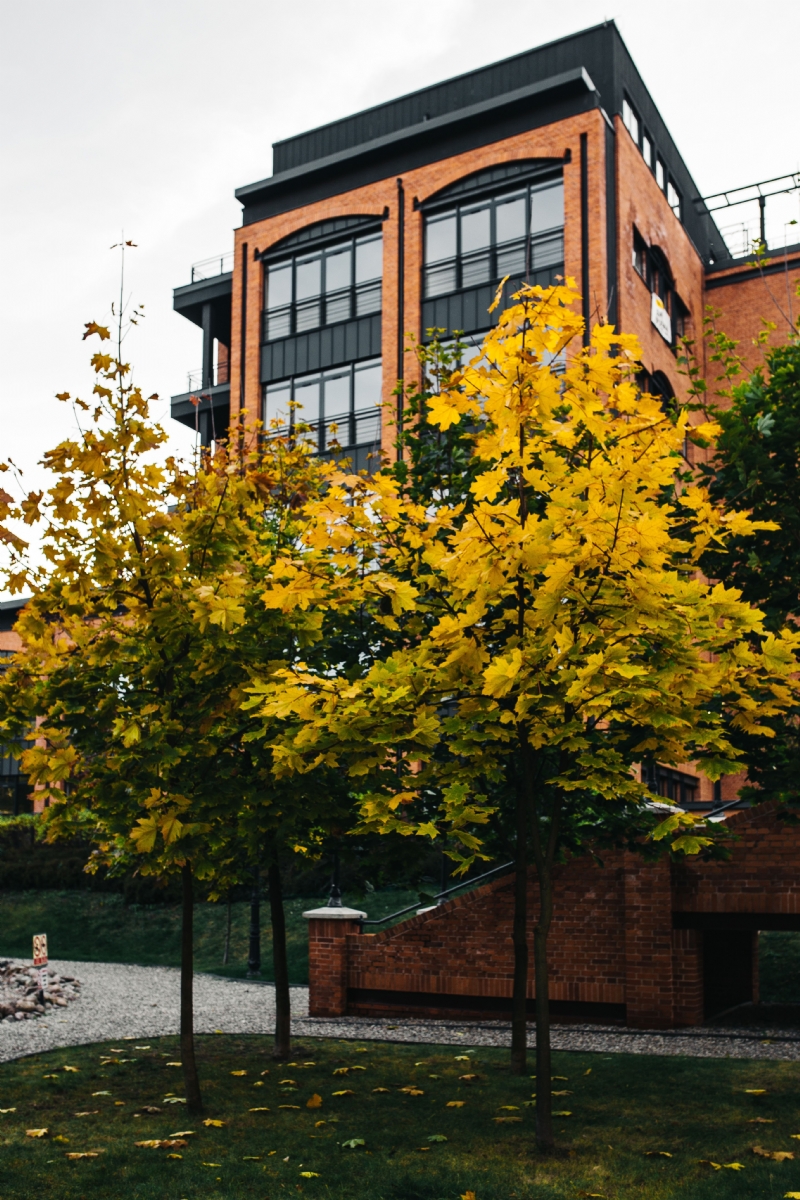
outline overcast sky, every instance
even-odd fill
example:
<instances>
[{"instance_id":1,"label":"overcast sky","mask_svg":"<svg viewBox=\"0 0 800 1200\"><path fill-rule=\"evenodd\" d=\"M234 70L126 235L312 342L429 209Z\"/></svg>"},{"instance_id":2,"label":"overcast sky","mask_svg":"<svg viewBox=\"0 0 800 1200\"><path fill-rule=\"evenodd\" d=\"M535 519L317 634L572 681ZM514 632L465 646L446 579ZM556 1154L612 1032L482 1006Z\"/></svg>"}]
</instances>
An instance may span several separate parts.
<instances>
[{"instance_id":1,"label":"overcast sky","mask_svg":"<svg viewBox=\"0 0 800 1200\"><path fill-rule=\"evenodd\" d=\"M186 389L186 374L201 362L201 331L171 311L172 287L189 282L191 262L228 250L241 213L233 188L270 175L273 141L613 17L703 194L786 173L800 167L797 103L797 48L800 43L799 0L658 0L618 0L615 6L588 0L558 4L519 0L407 0L389 5L370 0L66 0L0 0L2 265L1 456L11 456L27 469L29 483L42 480L34 464L71 427L71 414L53 398L57 390L88 394L92 383L81 335L84 321L107 319L118 284L118 259L108 248L124 233L139 245L127 262L133 301L145 303L148 318L127 345L141 384L165 397ZM175 425L175 445L189 447L190 433ZM160 410L168 422L168 398Z\"/></svg>"}]
</instances>

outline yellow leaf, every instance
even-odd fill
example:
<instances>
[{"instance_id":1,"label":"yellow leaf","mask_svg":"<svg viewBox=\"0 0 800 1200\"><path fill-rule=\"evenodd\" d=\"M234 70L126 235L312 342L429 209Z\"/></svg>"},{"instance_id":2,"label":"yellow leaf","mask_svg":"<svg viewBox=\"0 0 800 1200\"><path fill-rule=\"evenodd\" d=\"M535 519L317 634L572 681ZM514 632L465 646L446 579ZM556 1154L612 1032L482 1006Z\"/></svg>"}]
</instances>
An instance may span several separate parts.
<instances>
[{"instance_id":1,"label":"yellow leaf","mask_svg":"<svg viewBox=\"0 0 800 1200\"><path fill-rule=\"evenodd\" d=\"M278 1106L279 1110L281 1109L286 1110L300 1110L300 1105L294 1105L284 1104Z\"/></svg>"},{"instance_id":2,"label":"yellow leaf","mask_svg":"<svg viewBox=\"0 0 800 1200\"><path fill-rule=\"evenodd\" d=\"M41 1138L46 1136L50 1133L48 1128L40 1128L38 1129L32 1129L26 1130L26 1136L32 1138Z\"/></svg>"},{"instance_id":3,"label":"yellow leaf","mask_svg":"<svg viewBox=\"0 0 800 1200\"><path fill-rule=\"evenodd\" d=\"M312 1109L321 1107L323 1102L320 1094L314 1093L306 1103L306 1107Z\"/></svg>"},{"instance_id":4,"label":"yellow leaf","mask_svg":"<svg viewBox=\"0 0 800 1200\"><path fill-rule=\"evenodd\" d=\"M514 1116L506 1116L502 1117L496 1117L492 1118L495 1123L517 1123L522 1122L522 1118ZM561 1115L559 1114L553 1114L556 1115Z\"/></svg>"},{"instance_id":5,"label":"yellow leaf","mask_svg":"<svg viewBox=\"0 0 800 1200\"><path fill-rule=\"evenodd\" d=\"M76 1067L72 1066L62 1066L62 1070L66 1072L70 1072L77 1073L80 1069Z\"/></svg>"},{"instance_id":6,"label":"yellow leaf","mask_svg":"<svg viewBox=\"0 0 800 1200\"><path fill-rule=\"evenodd\" d=\"M348 1089L336 1091L331 1094L336 1097L345 1096L350 1096L355 1094L354 1090Z\"/></svg>"},{"instance_id":7,"label":"yellow leaf","mask_svg":"<svg viewBox=\"0 0 800 1200\"><path fill-rule=\"evenodd\" d=\"M269 1107L265 1107L261 1106L262 1107L254 1107L249 1109L250 1112L268 1112L270 1111Z\"/></svg>"},{"instance_id":8,"label":"yellow leaf","mask_svg":"<svg viewBox=\"0 0 800 1200\"><path fill-rule=\"evenodd\" d=\"M222 1127L228 1123L219 1119L207 1118L203 1121L203 1125L207 1127Z\"/></svg>"},{"instance_id":9,"label":"yellow leaf","mask_svg":"<svg viewBox=\"0 0 800 1200\"><path fill-rule=\"evenodd\" d=\"M247 1075L247 1070L234 1070L229 1073L233 1076L242 1077Z\"/></svg>"},{"instance_id":10,"label":"yellow leaf","mask_svg":"<svg viewBox=\"0 0 800 1200\"><path fill-rule=\"evenodd\" d=\"M301 1171L300 1176L304 1178L315 1178L319 1177L319 1173L310 1171Z\"/></svg>"},{"instance_id":11,"label":"yellow leaf","mask_svg":"<svg viewBox=\"0 0 800 1200\"><path fill-rule=\"evenodd\" d=\"M446 1107L457 1108L463 1107L466 1103L463 1101L454 1100L446 1102Z\"/></svg>"},{"instance_id":12,"label":"yellow leaf","mask_svg":"<svg viewBox=\"0 0 800 1200\"><path fill-rule=\"evenodd\" d=\"M746 1094L757 1095L762 1095L767 1094L767 1090L762 1088L755 1089L744 1089Z\"/></svg>"}]
</instances>

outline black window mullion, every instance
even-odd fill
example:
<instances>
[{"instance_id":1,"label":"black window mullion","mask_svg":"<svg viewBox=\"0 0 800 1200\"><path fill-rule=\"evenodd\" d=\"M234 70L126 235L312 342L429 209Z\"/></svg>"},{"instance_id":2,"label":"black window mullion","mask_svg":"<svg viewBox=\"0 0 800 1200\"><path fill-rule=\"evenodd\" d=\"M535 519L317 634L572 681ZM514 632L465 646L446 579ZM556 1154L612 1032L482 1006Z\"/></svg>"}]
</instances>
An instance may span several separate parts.
<instances>
[{"instance_id":1,"label":"black window mullion","mask_svg":"<svg viewBox=\"0 0 800 1200\"><path fill-rule=\"evenodd\" d=\"M456 282L458 291L462 290L463 286L462 252L461 229L461 206L456 206Z\"/></svg>"},{"instance_id":2,"label":"black window mullion","mask_svg":"<svg viewBox=\"0 0 800 1200\"><path fill-rule=\"evenodd\" d=\"M490 207L490 244L489 249L490 261L489 265L490 273L490 279L494 281L499 280L499 273L497 265L496 215L497 203L495 199L492 199Z\"/></svg>"}]
</instances>

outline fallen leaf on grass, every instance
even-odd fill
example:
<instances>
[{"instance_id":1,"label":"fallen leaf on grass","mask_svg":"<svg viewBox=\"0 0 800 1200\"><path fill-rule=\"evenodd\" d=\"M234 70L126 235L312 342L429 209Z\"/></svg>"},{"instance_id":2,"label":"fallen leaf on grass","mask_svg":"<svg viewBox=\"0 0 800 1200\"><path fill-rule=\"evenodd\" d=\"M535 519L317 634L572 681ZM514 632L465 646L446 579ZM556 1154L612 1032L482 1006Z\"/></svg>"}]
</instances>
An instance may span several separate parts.
<instances>
[{"instance_id":1,"label":"fallen leaf on grass","mask_svg":"<svg viewBox=\"0 0 800 1200\"><path fill-rule=\"evenodd\" d=\"M115 1101L115 1106L125 1106L127 1102L121 1101Z\"/></svg>"},{"instance_id":2,"label":"fallen leaf on grass","mask_svg":"<svg viewBox=\"0 0 800 1200\"><path fill-rule=\"evenodd\" d=\"M460 1200L476 1200L476 1192L469 1190L460 1196Z\"/></svg>"},{"instance_id":3,"label":"fallen leaf on grass","mask_svg":"<svg viewBox=\"0 0 800 1200\"><path fill-rule=\"evenodd\" d=\"M163 1110L158 1106L142 1106L140 1113L136 1114L135 1112L134 1116L141 1115L142 1112L150 1114L159 1113Z\"/></svg>"},{"instance_id":4,"label":"fallen leaf on grass","mask_svg":"<svg viewBox=\"0 0 800 1200\"><path fill-rule=\"evenodd\" d=\"M573 1112L566 1110L562 1111L558 1111L551 1114L556 1117L570 1117Z\"/></svg>"},{"instance_id":5,"label":"fallen leaf on grass","mask_svg":"<svg viewBox=\"0 0 800 1200\"><path fill-rule=\"evenodd\" d=\"M208 1167L219 1168L221 1164L209 1162L202 1162L201 1165Z\"/></svg>"},{"instance_id":6,"label":"fallen leaf on grass","mask_svg":"<svg viewBox=\"0 0 800 1200\"><path fill-rule=\"evenodd\" d=\"M584 1076L587 1076L591 1074L592 1070L591 1066L589 1069L588 1069L584 1072Z\"/></svg>"},{"instance_id":7,"label":"fallen leaf on grass","mask_svg":"<svg viewBox=\"0 0 800 1200\"><path fill-rule=\"evenodd\" d=\"M774 1123L774 1119L770 1119L761 1117L757 1117L749 1120L748 1123ZM791 1135L794 1136L799 1136L797 1135Z\"/></svg>"},{"instance_id":8,"label":"fallen leaf on grass","mask_svg":"<svg viewBox=\"0 0 800 1200\"><path fill-rule=\"evenodd\" d=\"M469 1062L471 1061L469 1055L460 1055L458 1056L454 1056L454 1061L464 1061Z\"/></svg>"},{"instance_id":9,"label":"fallen leaf on grass","mask_svg":"<svg viewBox=\"0 0 800 1200\"><path fill-rule=\"evenodd\" d=\"M63 1135L56 1135L53 1139L53 1141L58 1143L65 1144L69 1144L69 1138Z\"/></svg>"},{"instance_id":10,"label":"fallen leaf on grass","mask_svg":"<svg viewBox=\"0 0 800 1200\"><path fill-rule=\"evenodd\" d=\"M281 1086L285 1085L295 1087L297 1086L297 1082L292 1079L285 1079L278 1081Z\"/></svg>"},{"instance_id":11,"label":"fallen leaf on grass","mask_svg":"<svg viewBox=\"0 0 800 1200\"><path fill-rule=\"evenodd\" d=\"M188 1101L184 1098L173 1096L167 1096L163 1098L163 1103L172 1104L184 1104Z\"/></svg>"},{"instance_id":12,"label":"fallen leaf on grass","mask_svg":"<svg viewBox=\"0 0 800 1200\"><path fill-rule=\"evenodd\" d=\"M182 1063L180 1062L168 1062L164 1065L167 1067L182 1067Z\"/></svg>"},{"instance_id":13,"label":"fallen leaf on grass","mask_svg":"<svg viewBox=\"0 0 800 1200\"><path fill-rule=\"evenodd\" d=\"M269 1069L265 1069L260 1073L262 1077L266 1075L269 1075L270 1073Z\"/></svg>"},{"instance_id":14,"label":"fallen leaf on grass","mask_svg":"<svg viewBox=\"0 0 800 1200\"><path fill-rule=\"evenodd\" d=\"M46 1136L50 1133L48 1128L41 1128L39 1129L30 1129L25 1131L27 1137L36 1138L41 1138Z\"/></svg>"},{"instance_id":15,"label":"fallen leaf on grass","mask_svg":"<svg viewBox=\"0 0 800 1200\"><path fill-rule=\"evenodd\" d=\"M443 1143L448 1141L447 1137L440 1134L430 1135L427 1140L432 1143Z\"/></svg>"},{"instance_id":16,"label":"fallen leaf on grass","mask_svg":"<svg viewBox=\"0 0 800 1200\"><path fill-rule=\"evenodd\" d=\"M319 1173L310 1171L301 1171L300 1176L304 1178L314 1178L319 1177Z\"/></svg>"},{"instance_id":17,"label":"fallen leaf on grass","mask_svg":"<svg viewBox=\"0 0 800 1200\"><path fill-rule=\"evenodd\" d=\"M551 1090L551 1096L565 1096L573 1094L570 1090Z\"/></svg>"},{"instance_id":18,"label":"fallen leaf on grass","mask_svg":"<svg viewBox=\"0 0 800 1200\"><path fill-rule=\"evenodd\" d=\"M75 1112L73 1115L74 1117L79 1118L85 1117L91 1115L97 1115L100 1110L90 1110L88 1111Z\"/></svg>"},{"instance_id":19,"label":"fallen leaf on grass","mask_svg":"<svg viewBox=\"0 0 800 1200\"><path fill-rule=\"evenodd\" d=\"M317 1121L316 1121L314 1126L315 1128L319 1128L329 1123L325 1120L319 1120ZM275 1152L270 1152L273 1153Z\"/></svg>"},{"instance_id":20,"label":"fallen leaf on grass","mask_svg":"<svg viewBox=\"0 0 800 1200\"><path fill-rule=\"evenodd\" d=\"M11 1108L4 1108L0 1109L0 1114L5 1114L12 1113L17 1111L16 1106Z\"/></svg>"},{"instance_id":21,"label":"fallen leaf on grass","mask_svg":"<svg viewBox=\"0 0 800 1200\"><path fill-rule=\"evenodd\" d=\"M178 1131L167 1135L171 1138L183 1138L191 1136L196 1136L196 1131Z\"/></svg>"},{"instance_id":22,"label":"fallen leaf on grass","mask_svg":"<svg viewBox=\"0 0 800 1200\"><path fill-rule=\"evenodd\" d=\"M269 1107L261 1107L249 1108L249 1112L268 1112L270 1111Z\"/></svg>"},{"instance_id":23,"label":"fallen leaf on grass","mask_svg":"<svg viewBox=\"0 0 800 1200\"><path fill-rule=\"evenodd\" d=\"M407 1094L413 1096L419 1096L424 1095L424 1091L412 1085L406 1086L399 1089L401 1093Z\"/></svg>"},{"instance_id":24,"label":"fallen leaf on grass","mask_svg":"<svg viewBox=\"0 0 800 1200\"><path fill-rule=\"evenodd\" d=\"M109 1096L113 1093L107 1090L97 1091L92 1093L92 1097L103 1096Z\"/></svg>"},{"instance_id":25,"label":"fallen leaf on grass","mask_svg":"<svg viewBox=\"0 0 800 1200\"><path fill-rule=\"evenodd\" d=\"M331 1094L335 1097L348 1096L355 1095L354 1091L350 1089L346 1089L337 1091Z\"/></svg>"},{"instance_id":26,"label":"fallen leaf on grass","mask_svg":"<svg viewBox=\"0 0 800 1200\"><path fill-rule=\"evenodd\" d=\"M557 1075L553 1075L550 1082L559 1080L562 1081L568 1081L568 1077Z\"/></svg>"},{"instance_id":27,"label":"fallen leaf on grass","mask_svg":"<svg viewBox=\"0 0 800 1200\"><path fill-rule=\"evenodd\" d=\"M179 1153L175 1152L172 1152L167 1155L167 1159L178 1160L182 1160L183 1156Z\"/></svg>"},{"instance_id":28,"label":"fallen leaf on grass","mask_svg":"<svg viewBox=\"0 0 800 1200\"><path fill-rule=\"evenodd\" d=\"M497 1107L501 1110L514 1111L518 1110L519 1106L511 1105L503 1105Z\"/></svg>"},{"instance_id":29,"label":"fallen leaf on grass","mask_svg":"<svg viewBox=\"0 0 800 1200\"><path fill-rule=\"evenodd\" d=\"M79 1068L72 1066L68 1066L66 1065L62 1067L62 1071L75 1073L79 1072Z\"/></svg>"},{"instance_id":30,"label":"fallen leaf on grass","mask_svg":"<svg viewBox=\"0 0 800 1200\"><path fill-rule=\"evenodd\" d=\"M388 1094L390 1091L390 1089L383 1087L377 1087L372 1089L372 1092L375 1093Z\"/></svg>"},{"instance_id":31,"label":"fallen leaf on grass","mask_svg":"<svg viewBox=\"0 0 800 1200\"><path fill-rule=\"evenodd\" d=\"M72 1160L78 1160L86 1158L95 1158L99 1156L100 1151L88 1151L86 1152L65 1152L65 1158Z\"/></svg>"},{"instance_id":32,"label":"fallen leaf on grass","mask_svg":"<svg viewBox=\"0 0 800 1200\"><path fill-rule=\"evenodd\" d=\"M286 1104L280 1105L278 1107L279 1110L300 1110L300 1106L296 1105L291 1105Z\"/></svg>"},{"instance_id":33,"label":"fallen leaf on grass","mask_svg":"<svg viewBox=\"0 0 800 1200\"><path fill-rule=\"evenodd\" d=\"M189 1144L185 1139L177 1138L168 1138L166 1139L153 1139L143 1140L135 1142L135 1146L143 1148L169 1148L184 1147Z\"/></svg>"},{"instance_id":34,"label":"fallen leaf on grass","mask_svg":"<svg viewBox=\"0 0 800 1200\"><path fill-rule=\"evenodd\" d=\"M784 1193L784 1200L800 1200L800 1192L796 1191Z\"/></svg>"},{"instance_id":35,"label":"fallen leaf on grass","mask_svg":"<svg viewBox=\"0 0 800 1200\"><path fill-rule=\"evenodd\" d=\"M708 1160L699 1160L701 1165L709 1165L715 1170L726 1169L741 1170L745 1169L743 1164L736 1162L725 1164L721 1164Z\"/></svg>"},{"instance_id":36,"label":"fallen leaf on grass","mask_svg":"<svg viewBox=\"0 0 800 1200\"><path fill-rule=\"evenodd\" d=\"M349 1072L351 1068L349 1067L341 1067L336 1069L331 1073L335 1076L346 1076Z\"/></svg>"},{"instance_id":37,"label":"fallen leaf on grass","mask_svg":"<svg viewBox=\"0 0 800 1200\"><path fill-rule=\"evenodd\" d=\"M583 1198L587 1198L587 1200L607 1200L606 1195L601 1193L590 1193L586 1191L579 1191L576 1196Z\"/></svg>"},{"instance_id":38,"label":"fallen leaf on grass","mask_svg":"<svg viewBox=\"0 0 800 1200\"><path fill-rule=\"evenodd\" d=\"M453 1101L447 1102L445 1106L453 1108L459 1108L464 1106L466 1102L457 1100Z\"/></svg>"},{"instance_id":39,"label":"fallen leaf on grass","mask_svg":"<svg viewBox=\"0 0 800 1200\"><path fill-rule=\"evenodd\" d=\"M493 1120L496 1123L522 1123L522 1117L510 1116L505 1116L503 1117L494 1117Z\"/></svg>"},{"instance_id":40,"label":"fallen leaf on grass","mask_svg":"<svg viewBox=\"0 0 800 1200\"><path fill-rule=\"evenodd\" d=\"M57 1079L59 1075L51 1073L43 1075L43 1079Z\"/></svg>"},{"instance_id":41,"label":"fallen leaf on grass","mask_svg":"<svg viewBox=\"0 0 800 1200\"><path fill-rule=\"evenodd\" d=\"M322 1097L315 1092L306 1103L306 1107L312 1109L321 1107L323 1102Z\"/></svg>"},{"instance_id":42,"label":"fallen leaf on grass","mask_svg":"<svg viewBox=\"0 0 800 1200\"><path fill-rule=\"evenodd\" d=\"M459 1080L469 1083L479 1078L478 1074L471 1073L459 1076Z\"/></svg>"},{"instance_id":43,"label":"fallen leaf on grass","mask_svg":"<svg viewBox=\"0 0 800 1200\"><path fill-rule=\"evenodd\" d=\"M787 1151L770 1151L758 1145L752 1147L752 1152L758 1156L775 1160L776 1161L781 1161L794 1158L794 1153Z\"/></svg>"},{"instance_id":44,"label":"fallen leaf on grass","mask_svg":"<svg viewBox=\"0 0 800 1200\"><path fill-rule=\"evenodd\" d=\"M342 1148L346 1148L355 1149L359 1146L365 1146L365 1140L360 1138L354 1138L341 1143Z\"/></svg>"},{"instance_id":45,"label":"fallen leaf on grass","mask_svg":"<svg viewBox=\"0 0 800 1200\"><path fill-rule=\"evenodd\" d=\"M242 1161L260 1161L262 1156L243 1156Z\"/></svg>"},{"instance_id":46,"label":"fallen leaf on grass","mask_svg":"<svg viewBox=\"0 0 800 1200\"><path fill-rule=\"evenodd\" d=\"M229 1073L233 1076L241 1077L247 1075L247 1070L234 1070Z\"/></svg>"},{"instance_id":47,"label":"fallen leaf on grass","mask_svg":"<svg viewBox=\"0 0 800 1200\"><path fill-rule=\"evenodd\" d=\"M225 1121L218 1119L211 1118L207 1118L203 1120L203 1125L207 1127L222 1127L226 1125Z\"/></svg>"},{"instance_id":48,"label":"fallen leaf on grass","mask_svg":"<svg viewBox=\"0 0 800 1200\"><path fill-rule=\"evenodd\" d=\"M645 1156L657 1156L670 1157L674 1156L669 1152L650 1150L650 1151L645 1152Z\"/></svg>"},{"instance_id":49,"label":"fallen leaf on grass","mask_svg":"<svg viewBox=\"0 0 800 1200\"><path fill-rule=\"evenodd\" d=\"M762 1095L767 1094L767 1090L762 1088L755 1089L744 1089L746 1094L757 1095Z\"/></svg>"},{"instance_id":50,"label":"fallen leaf on grass","mask_svg":"<svg viewBox=\"0 0 800 1200\"><path fill-rule=\"evenodd\" d=\"M143 1045L139 1046L135 1046L134 1049L138 1051L146 1051L151 1049L151 1046L147 1045Z\"/></svg>"}]
</instances>

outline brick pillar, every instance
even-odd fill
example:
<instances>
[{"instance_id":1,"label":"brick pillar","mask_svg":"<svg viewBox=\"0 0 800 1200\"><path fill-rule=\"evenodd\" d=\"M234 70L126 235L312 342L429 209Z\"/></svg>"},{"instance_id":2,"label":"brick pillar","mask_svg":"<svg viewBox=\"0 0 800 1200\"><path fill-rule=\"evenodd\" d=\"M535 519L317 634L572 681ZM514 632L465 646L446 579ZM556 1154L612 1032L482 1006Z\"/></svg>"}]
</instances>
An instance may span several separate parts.
<instances>
[{"instance_id":1,"label":"brick pillar","mask_svg":"<svg viewBox=\"0 0 800 1200\"><path fill-rule=\"evenodd\" d=\"M359 919L366 917L367 913L344 907L324 907L302 913L309 923L309 1016L329 1017L345 1015L347 1007L347 936L360 933Z\"/></svg>"},{"instance_id":2,"label":"brick pillar","mask_svg":"<svg viewBox=\"0 0 800 1200\"><path fill-rule=\"evenodd\" d=\"M702 1025L704 1015L703 960L703 934L700 930L678 929L673 931L674 1009L673 1013L675 1025Z\"/></svg>"},{"instance_id":3,"label":"brick pillar","mask_svg":"<svg viewBox=\"0 0 800 1200\"><path fill-rule=\"evenodd\" d=\"M674 1025L674 993L671 878L669 863L666 858L654 863L646 863L634 854L625 854L625 941L627 1025L641 1028L666 1028Z\"/></svg>"}]
</instances>

